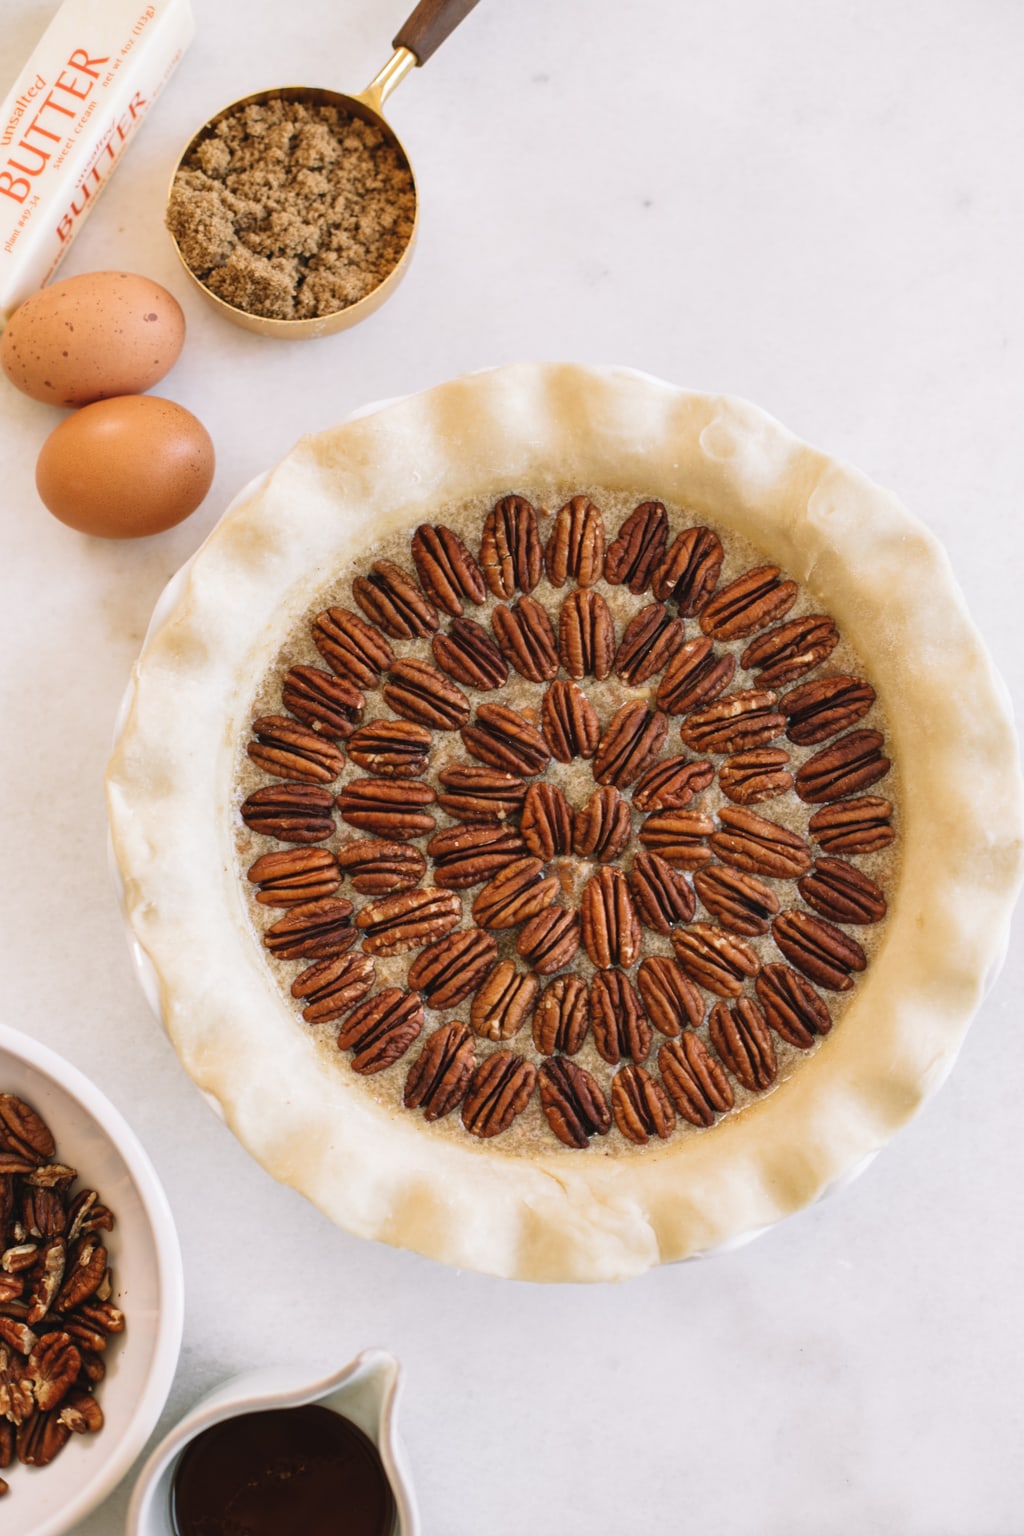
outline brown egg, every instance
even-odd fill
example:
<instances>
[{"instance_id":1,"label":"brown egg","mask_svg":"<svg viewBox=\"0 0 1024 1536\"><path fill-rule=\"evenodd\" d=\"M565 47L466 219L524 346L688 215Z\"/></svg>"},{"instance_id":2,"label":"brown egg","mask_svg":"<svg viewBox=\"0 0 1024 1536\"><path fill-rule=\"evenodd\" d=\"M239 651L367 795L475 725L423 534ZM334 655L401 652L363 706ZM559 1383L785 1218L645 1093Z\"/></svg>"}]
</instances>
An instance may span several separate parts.
<instances>
[{"instance_id":1,"label":"brown egg","mask_svg":"<svg viewBox=\"0 0 1024 1536\"><path fill-rule=\"evenodd\" d=\"M203 501L214 473L214 449L207 431L193 415L175 402L148 395L134 395L96 402L67 417L44 442L37 464L36 483L41 499L53 515L72 528L103 538L131 538L157 533L182 521Z\"/></svg>"},{"instance_id":2,"label":"brown egg","mask_svg":"<svg viewBox=\"0 0 1024 1536\"><path fill-rule=\"evenodd\" d=\"M9 320L0 342L0 363L11 384L35 399L64 407L78 407L101 399L144 392L162 378L175 363L184 342L185 320L179 304L167 290L144 276L119 272L97 272L73 277L46 287L25 301Z\"/></svg>"}]
</instances>

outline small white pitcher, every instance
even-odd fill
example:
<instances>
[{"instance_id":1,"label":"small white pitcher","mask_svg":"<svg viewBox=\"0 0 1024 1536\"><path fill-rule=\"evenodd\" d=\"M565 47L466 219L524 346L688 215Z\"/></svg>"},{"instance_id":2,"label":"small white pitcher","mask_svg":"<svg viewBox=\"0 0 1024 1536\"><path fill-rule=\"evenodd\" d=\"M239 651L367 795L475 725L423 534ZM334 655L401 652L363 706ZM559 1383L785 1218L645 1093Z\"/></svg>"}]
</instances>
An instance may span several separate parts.
<instances>
[{"instance_id":1,"label":"small white pitcher","mask_svg":"<svg viewBox=\"0 0 1024 1536\"><path fill-rule=\"evenodd\" d=\"M175 1536L171 1510L171 1490L177 1462L187 1445L202 1431L240 1414L315 1404L331 1409L360 1428L376 1446L394 1496L396 1511L395 1536L420 1536L420 1526L405 1457L395 1430L395 1415L401 1372L398 1360L383 1350L369 1348L340 1370L313 1380L310 1371L295 1366L264 1367L233 1378L205 1396L156 1447L138 1476L128 1511L125 1536Z\"/></svg>"}]
</instances>

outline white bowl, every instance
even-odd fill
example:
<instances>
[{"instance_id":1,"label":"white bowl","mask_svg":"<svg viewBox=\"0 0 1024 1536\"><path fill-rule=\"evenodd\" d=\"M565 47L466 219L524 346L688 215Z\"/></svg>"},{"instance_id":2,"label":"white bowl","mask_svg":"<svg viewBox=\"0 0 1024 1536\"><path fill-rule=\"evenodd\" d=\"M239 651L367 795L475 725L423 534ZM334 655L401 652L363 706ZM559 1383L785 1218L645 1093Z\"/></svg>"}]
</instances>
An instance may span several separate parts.
<instances>
[{"instance_id":1,"label":"white bowl","mask_svg":"<svg viewBox=\"0 0 1024 1536\"><path fill-rule=\"evenodd\" d=\"M57 1158L79 1170L79 1187L94 1188L116 1217L113 1232L104 1235L115 1283L111 1300L126 1313L126 1332L112 1340L105 1357L108 1373L96 1392L106 1423L97 1434L74 1435L52 1465L37 1469L13 1463L4 1474L11 1487L2 1504L2 1527L23 1536L58 1536L75 1528L119 1483L144 1446L166 1401L180 1351L183 1315L183 1273L175 1225L167 1200L143 1146L122 1116L93 1083L62 1057L22 1032L0 1025L0 1090L21 1096L45 1119L57 1143Z\"/></svg>"},{"instance_id":2,"label":"white bowl","mask_svg":"<svg viewBox=\"0 0 1024 1536\"><path fill-rule=\"evenodd\" d=\"M264 1367L235 1377L207 1394L154 1450L137 1478L126 1521L126 1536L175 1536L170 1503L176 1463L188 1445L204 1430L241 1414L317 1404L335 1411L361 1429L377 1447L396 1502L395 1536L419 1536L420 1526L403 1450L394 1425L402 1371L396 1358L381 1349L368 1349L340 1369L323 1376L301 1366Z\"/></svg>"}]
</instances>

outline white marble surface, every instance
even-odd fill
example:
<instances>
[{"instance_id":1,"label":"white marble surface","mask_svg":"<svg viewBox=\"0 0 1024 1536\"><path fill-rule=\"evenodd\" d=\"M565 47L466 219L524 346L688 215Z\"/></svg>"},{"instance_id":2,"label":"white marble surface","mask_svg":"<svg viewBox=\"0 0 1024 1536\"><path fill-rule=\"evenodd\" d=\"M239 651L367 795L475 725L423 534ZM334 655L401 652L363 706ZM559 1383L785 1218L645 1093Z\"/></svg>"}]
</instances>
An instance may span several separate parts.
<instances>
[{"instance_id":1,"label":"white marble surface","mask_svg":"<svg viewBox=\"0 0 1024 1536\"><path fill-rule=\"evenodd\" d=\"M228 327L192 297L160 222L175 153L200 121L234 96L279 82L361 89L387 56L402 0L196 0L198 38L69 256L65 273L119 265L163 280L183 302L191 329L183 357L159 390L194 410L213 433L220 467L207 502L182 528L136 545L89 541L52 522L34 496L33 461L57 414L2 387L3 536L0 576L0 746L3 793L0 1018L33 1031L93 1075L145 1139L179 1219L188 1288L184 1350L163 1427L227 1373L304 1351L325 1369L378 1342L406 1363L403 1426L429 1536L705 1530L723 1536L1013 1536L1024 1530L1020 1440L1024 1052L1019 1015L1024 966L1018 943L943 1091L853 1186L728 1257L655 1272L623 1287L541 1289L462 1274L342 1234L248 1159L188 1081L137 991L106 869L102 775L114 714L156 596L242 484L295 441L365 402L421 388L468 369L523 358L624 362L693 387L742 393L897 492L942 539L1010 690L1024 690L1020 637L1024 316L1021 294L1024 9L1014 0L721 1L714 7L627 0L614 7L486 0L389 108L420 178L422 236L408 277L388 305L359 329L322 342L282 345ZM1 91L51 16L50 0L5 0ZM81 1528L82 1536L111 1536L122 1528L130 1480Z\"/></svg>"}]
</instances>

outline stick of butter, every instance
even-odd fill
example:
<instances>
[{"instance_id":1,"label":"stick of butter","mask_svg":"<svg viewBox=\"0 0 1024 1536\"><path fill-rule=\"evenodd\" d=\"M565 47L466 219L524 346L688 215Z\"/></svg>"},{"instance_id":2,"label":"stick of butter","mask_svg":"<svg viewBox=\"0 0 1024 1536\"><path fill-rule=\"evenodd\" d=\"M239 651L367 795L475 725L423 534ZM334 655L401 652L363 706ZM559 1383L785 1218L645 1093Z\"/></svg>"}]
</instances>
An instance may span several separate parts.
<instances>
[{"instance_id":1,"label":"stick of butter","mask_svg":"<svg viewBox=\"0 0 1024 1536\"><path fill-rule=\"evenodd\" d=\"M140 122L193 38L194 26L189 0L65 0L0 109L0 319L5 320L23 300L51 278Z\"/></svg>"}]
</instances>

